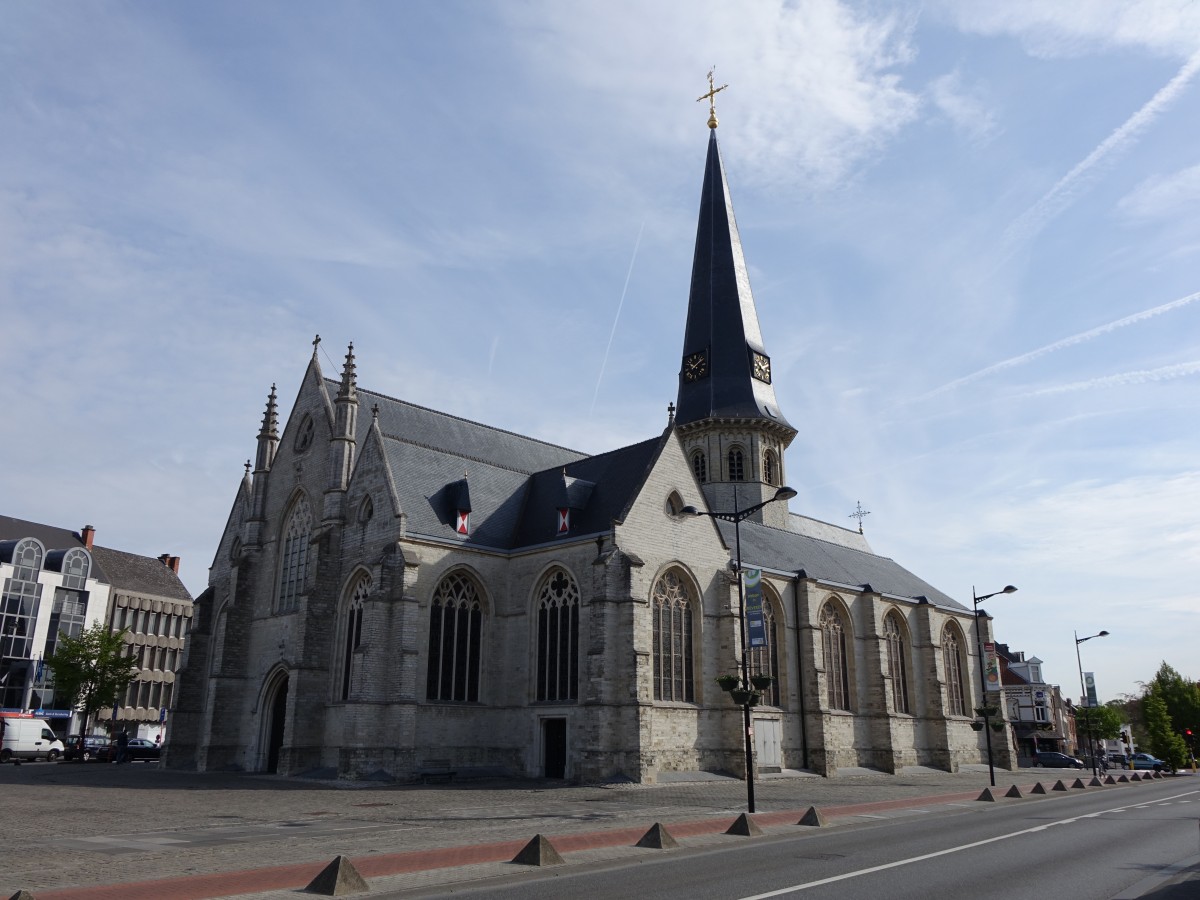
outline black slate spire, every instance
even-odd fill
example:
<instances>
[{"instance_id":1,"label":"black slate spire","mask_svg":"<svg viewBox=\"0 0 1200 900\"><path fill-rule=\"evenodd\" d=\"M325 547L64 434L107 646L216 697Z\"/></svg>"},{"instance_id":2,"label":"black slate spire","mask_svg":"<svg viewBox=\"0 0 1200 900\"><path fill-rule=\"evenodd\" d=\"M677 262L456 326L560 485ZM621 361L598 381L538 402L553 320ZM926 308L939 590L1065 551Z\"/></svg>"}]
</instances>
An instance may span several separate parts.
<instances>
[{"instance_id":1,"label":"black slate spire","mask_svg":"<svg viewBox=\"0 0 1200 900\"><path fill-rule=\"evenodd\" d=\"M763 343L714 128L710 134L700 207L677 403L676 424L684 425L710 418L760 420L796 433L780 412L771 383L771 362Z\"/></svg>"}]
</instances>

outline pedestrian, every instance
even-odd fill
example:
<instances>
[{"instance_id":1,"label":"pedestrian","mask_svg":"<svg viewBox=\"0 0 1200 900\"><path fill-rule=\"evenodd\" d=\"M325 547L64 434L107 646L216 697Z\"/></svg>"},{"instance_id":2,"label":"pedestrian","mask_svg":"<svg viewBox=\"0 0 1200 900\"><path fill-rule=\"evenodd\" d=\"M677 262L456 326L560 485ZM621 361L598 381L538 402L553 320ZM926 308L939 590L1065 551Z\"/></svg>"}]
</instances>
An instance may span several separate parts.
<instances>
[{"instance_id":1,"label":"pedestrian","mask_svg":"<svg viewBox=\"0 0 1200 900\"><path fill-rule=\"evenodd\" d=\"M127 730L123 728L117 737L117 754L116 763L120 764L127 761L128 743L129 739Z\"/></svg>"}]
</instances>

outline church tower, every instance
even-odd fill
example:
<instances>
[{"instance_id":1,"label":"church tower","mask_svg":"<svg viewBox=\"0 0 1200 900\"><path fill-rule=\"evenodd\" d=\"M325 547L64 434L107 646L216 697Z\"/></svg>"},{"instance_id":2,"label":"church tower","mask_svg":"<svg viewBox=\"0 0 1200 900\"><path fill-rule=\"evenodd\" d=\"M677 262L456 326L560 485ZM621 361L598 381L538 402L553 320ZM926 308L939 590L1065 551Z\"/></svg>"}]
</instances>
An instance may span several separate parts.
<instances>
[{"instance_id":1,"label":"church tower","mask_svg":"<svg viewBox=\"0 0 1200 900\"><path fill-rule=\"evenodd\" d=\"M732 511L768 500L785 481L784 452L797 433L780 411L773 388L771 360L763 342L716 136L717 121L712 99L720 88L712 89L710 72L710 135L702 190L678 391L675 424L689 462L712 510ZM787 504L770 504L753 517L775 527L787 528Z\"/></svg>"}]
</instances>

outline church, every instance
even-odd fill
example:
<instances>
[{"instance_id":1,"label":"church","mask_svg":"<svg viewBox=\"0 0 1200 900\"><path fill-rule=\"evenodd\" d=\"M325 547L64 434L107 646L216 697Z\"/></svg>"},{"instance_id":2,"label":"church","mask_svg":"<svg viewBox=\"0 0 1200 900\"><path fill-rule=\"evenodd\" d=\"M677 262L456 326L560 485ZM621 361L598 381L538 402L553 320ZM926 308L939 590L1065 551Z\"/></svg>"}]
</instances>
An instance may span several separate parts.
<instances>
[{"instance_id":1,"label":"church","mask_svg":"<svg viewBox=\"0 0 1200 900\"><path fill-rule=\"evenodd\" d=\"M777 400L770 355L760 327L718 144L711 89L709 135L675 405L665 430L639 443L592 456L423 407L359 386L353 344L339 373L323 373L315 348L283 426L274 385L267 400L252 466L248 462L196 611L175 701L166 764L182 768L410 780L433 774L499 774L589 782L623 779L652 784L667 773L722 772L745 777L748 758L759 772L801 769L829 776L849 766L893 773L914 765L950 770L986 760L985 735L972 726L980 684L976 642L992 641L989 622L870 547L862 533L790 512L786 452L797 432ZM1007 731L993 740L1000 765L1012 766ZM753 693L740 677L761 676Z\"/></svg>"}]
</instances>

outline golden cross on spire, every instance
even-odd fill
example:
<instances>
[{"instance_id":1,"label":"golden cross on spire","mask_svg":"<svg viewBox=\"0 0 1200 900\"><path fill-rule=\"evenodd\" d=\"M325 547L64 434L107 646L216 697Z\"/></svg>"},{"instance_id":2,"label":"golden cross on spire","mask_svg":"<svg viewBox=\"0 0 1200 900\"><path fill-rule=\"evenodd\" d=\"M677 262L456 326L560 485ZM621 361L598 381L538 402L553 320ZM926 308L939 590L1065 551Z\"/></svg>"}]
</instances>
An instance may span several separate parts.
<instances>
[{"instance_id":1,"label":"golden cross on spire","mask_svg":"<svg viewBox=\"0 0 1200 900\"><path fill-rule=\"evenodd\" d=\"M720 87L714 87L714 76L715 66L707 74L709 85L709 91L697 98L697 102L701 102L708 99L710 107L710 114L708 122L709 129L714 129L718 127L718 122L715 111L715 94L727 88L727 84Z\"/></svg>"}]
</instances>

